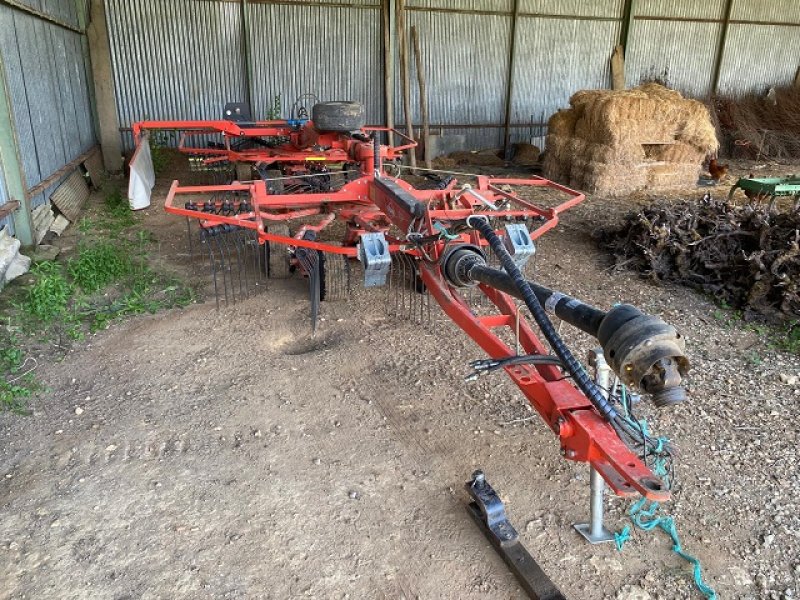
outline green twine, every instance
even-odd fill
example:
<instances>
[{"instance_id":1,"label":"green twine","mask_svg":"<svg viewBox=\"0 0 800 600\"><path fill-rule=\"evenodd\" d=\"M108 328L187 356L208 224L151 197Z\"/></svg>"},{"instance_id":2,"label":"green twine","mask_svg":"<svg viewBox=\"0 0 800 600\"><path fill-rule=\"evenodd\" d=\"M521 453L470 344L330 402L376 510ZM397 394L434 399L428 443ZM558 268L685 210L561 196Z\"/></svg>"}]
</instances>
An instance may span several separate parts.
<instances>
[{"instance_id":1,"label":"green twine","mask_svg":"<svg viewBox=\"0 0 800 600\"><path fill-rule=\"evenodd\" d=\"M646 498L642 498L632 505L628 512L634 525L645 531L650 531L658 527L670 536L673 544L672 550L683 559L692 564L695 584L699 591L709 600L717 600L717 595L714 589L707 585L703 579L700 561L683 550L678 535L674 520L671 516L655 516L660 504L652 502L648 508ZM617 549L621 551L624 545L630 538L631 533L630 527L626 525L621 532L615 534L615 541Z\"/></svg>"},{"instance_id":2,"label":"green twine","mask_svg":"<svg viewBox=\"0 0 800 600\"><path fill-rule=\"evenodd\" d=\"M717 596L715 590L706 584L703 579L700 561L696 558L683 551L673 517L669 516L655 516L660 504L654 502L646 507L647 500L643 497L631 506L628 513L634 525L644 531L650 531L658 527L670 536L673 544L672 550L682 558L692 565L695 584L699 591L709 600L716 600ZM664 446L669 440L663 436L655 439L656 447L650 452L656 456L653 466L653 473L665 480L668 486L666 466L666 459L660 456ZM648 423L643 419L637 422L630 417L629 400L624 384L621 388L620 398L624 413L624 418L632 425L639 428L643 436L649 437ZM623 547L631 537L631 528L626 525L621 531L614 534L615 545L618 551L622 551Z\"/></svg>"},{"instance_id":3,"label":"green twine","mask_svg":"<svg viewBox=\"0 0 800 600\"><path fill-rule=\"evenodd\" d=\"M433 229L439 232L439 237L452 241L460 238L460 236L456 234L450 234L447 229L443 224L436 220L433 224Z\"/></svg>"}]
</instances>

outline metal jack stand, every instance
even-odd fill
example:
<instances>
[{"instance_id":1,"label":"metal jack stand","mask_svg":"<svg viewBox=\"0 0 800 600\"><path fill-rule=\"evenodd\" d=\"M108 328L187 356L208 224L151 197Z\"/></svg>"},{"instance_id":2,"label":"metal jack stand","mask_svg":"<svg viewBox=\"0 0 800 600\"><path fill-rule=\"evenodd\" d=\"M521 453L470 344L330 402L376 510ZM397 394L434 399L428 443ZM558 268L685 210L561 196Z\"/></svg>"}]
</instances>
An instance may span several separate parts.
<instances>
[{"instance_id":1,"label":"metal jack stand","mask_svg":"<svg viewBox=\"0 0 800 600\"><path fill-rule=\"evenodd\" d=\"M468 506L468 511L485 535L516 577L524 590L534 600L565 600L565 598L520 542L518 533L508 520L505 511L505 506L493 488L486 480L483 471L476 471L465 487L473 501Z\"/></svg>"},{"instance_id":2,"label":"metal jack stand","mask_svg":"<svg viewBox=\"0 0 800 600\"><path fill-rule=\"evenodd\" d=\"M589 543L594 544L613 542L615 538L613 533L604 527L603 523L605 482L599 472L590 466L590 493L591 497L590 506L590 523L575 523L574 527ZM595 368L595 380L602 394L607 398L610 392L611 378L611 369L605 359L601 349L595 349L589 353L589 364Z\"/></svg>"}]
</instances>

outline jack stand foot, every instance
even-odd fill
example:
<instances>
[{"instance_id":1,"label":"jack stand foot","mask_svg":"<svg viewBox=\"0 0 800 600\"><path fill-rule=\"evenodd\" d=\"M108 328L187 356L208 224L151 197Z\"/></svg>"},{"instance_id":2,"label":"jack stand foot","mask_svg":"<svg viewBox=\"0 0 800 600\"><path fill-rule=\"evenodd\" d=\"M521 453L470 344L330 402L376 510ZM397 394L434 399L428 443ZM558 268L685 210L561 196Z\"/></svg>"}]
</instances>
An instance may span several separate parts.
<instances>
[{"instance_id":1,"label":"jack stand foot","mask_svg":"<svg viewBox=\"0 0 800 600\"><path fill-rule=\"evenodd\" d=\"M579 523L572 526L591 544L597 544L615 541L614 533L603 527L601 527L599 532L592 532L592 528L590 523Z\"/></svg>"}]
</instances>

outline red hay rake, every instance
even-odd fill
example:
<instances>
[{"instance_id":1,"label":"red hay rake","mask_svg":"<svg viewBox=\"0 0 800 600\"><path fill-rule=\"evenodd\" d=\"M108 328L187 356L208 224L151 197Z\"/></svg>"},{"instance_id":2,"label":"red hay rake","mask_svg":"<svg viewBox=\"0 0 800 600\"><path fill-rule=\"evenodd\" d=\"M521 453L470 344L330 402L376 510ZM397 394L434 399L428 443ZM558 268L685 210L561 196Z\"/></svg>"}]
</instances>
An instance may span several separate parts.
<instances>
[{"instance_id":1,"label":"red hay rake","mask_svg":"<svg viewBox=\"0 0 800 600\"><path fill-rule=\"evenodd\" d=\"M312 120L251 122L246 110L226 107L226 121L148 121L133 125L139 153L148 153L145 132L161 128L183 131L178 148L206 165L228 165L238 173L229 184L183 186L175 180L166 196L165 211L199 224L200 242L206 245L215 280L222 272L225 297L237 282L240 297L264 278L301 274L309 280L312 325L316 323L319 306L337 287L331 275L335 264L350 280L363 271L364 286L382 286L402 263L404 283L413 293L428 292L448 317L480 346L490 359L474 362L475 374L504 369L559 440L563 457L590 464L619 496L637 495L661 502L669 498L669 485L651 471L652 462L669 460L669 446L655 441L626 420L612 398L591 380L563 343L545 313L549 312L597 338L614 373L621 382L651 395L659 407L683 401L682 378L688 369L681 336L669 325L626 304L605 312L521 277L525 264L535 252L534 241L558 223L559 214L584 200L583 194L539 177L515 179L478 176L474 186L459 185L455 179L438 177L426 183L435 189L418 189L398 176L400 155L417 144L395 130L363 126L363 116L352 103L316 104ZM186 142L201 134L222 137L208 147L190 147ZM559 196L552 206L541 206L528 197ZM403 138L403 146L380 145L380 136ZM482 298L480 311L469 298L476 293ZM496 255L500 268L492 267L490 255ZM521 309L531 312L531 322Z\"/></svg>"}]
</instances>

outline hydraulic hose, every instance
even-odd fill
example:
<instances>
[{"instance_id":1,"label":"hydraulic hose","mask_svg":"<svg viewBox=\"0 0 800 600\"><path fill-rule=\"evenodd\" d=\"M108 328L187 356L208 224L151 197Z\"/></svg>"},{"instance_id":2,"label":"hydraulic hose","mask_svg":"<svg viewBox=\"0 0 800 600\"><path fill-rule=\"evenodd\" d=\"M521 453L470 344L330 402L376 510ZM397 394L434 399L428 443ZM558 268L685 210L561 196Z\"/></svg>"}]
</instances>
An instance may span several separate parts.
<instances>
[{"instance_id":1,"label":"hydraulic hose","mask_svg":"<svg viewBox=\"0 0 800 600\"><path fill-rule=\"evenodd\" d=\"M467 223L478 231L486 240L519 291L525 304L548 342L568 373L572 376L577 386L587 397L606 420L612 423L616 421L618 414L601 392L594 382L560 337L530 285L526 280L486 218L474 216L468 219Z\"/></svg>"}]
</instances>

